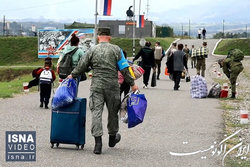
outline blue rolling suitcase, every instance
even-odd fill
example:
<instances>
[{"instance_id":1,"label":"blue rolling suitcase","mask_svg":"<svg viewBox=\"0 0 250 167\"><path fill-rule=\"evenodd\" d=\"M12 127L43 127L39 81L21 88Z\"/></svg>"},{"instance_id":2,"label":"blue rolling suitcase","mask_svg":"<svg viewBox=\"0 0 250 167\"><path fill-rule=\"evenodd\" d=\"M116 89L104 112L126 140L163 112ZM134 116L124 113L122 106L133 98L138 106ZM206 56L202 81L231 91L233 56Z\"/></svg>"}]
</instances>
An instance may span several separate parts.
<instances>
[{"instance_id":1,"label":"blue rolling suitcase","mask_svg":"<svg viewBox=\"0 0 250 167\"><path fill-rule=\"evenodd\" d=\"M55 143L57 147L58 147L60 143L67 144L76 144L78 150L80 145L82 150L84 148L85 140L85 133L86 111L86 98L76 98L76 99L73 104L69 105L69 106L57 109L56 110L52 109L51 126L50 140L51 144L51 148L53 148Z\"/></svg>"}]
</instances>

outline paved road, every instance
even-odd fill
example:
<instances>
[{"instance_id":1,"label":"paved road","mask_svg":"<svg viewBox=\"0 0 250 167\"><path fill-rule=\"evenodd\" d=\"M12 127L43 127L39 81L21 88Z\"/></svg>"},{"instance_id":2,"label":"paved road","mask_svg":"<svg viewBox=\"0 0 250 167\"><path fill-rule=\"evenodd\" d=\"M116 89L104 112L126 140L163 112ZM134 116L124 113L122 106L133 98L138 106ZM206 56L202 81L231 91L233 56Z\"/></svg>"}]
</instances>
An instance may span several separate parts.
<instances>
[{"instance_id":1,"label":"paved road","mask_svg":"<svg viewBox=\"0 0 250 167\"><path fill-rule=\"evenodd\" d=\"M219 101L215 99L192 99L189 92L190 88L190 84L183 81L181 83L180 91L173 91L173 82L162 74L161 80L157 82L157 87L154 88L142 89L142 80L137 81L142 93L144 93L148 101L148 107L144 122L140 125L131 129L127 129L126 124L120 123L120 131L123 138L116 148L108 148L108 136L106 128L103 137L103 155L93 155L94 140L90 133L91 117L89 108L87 108L87 115L86 144L84 150L76 151L73 146L65 145L64 149L51 149L49 141L50 129L50 110L39 109L39 93L31 93L10 99L0 99L0 166L45 166L62 167L69 166L74 167L81 166L86 167L107 166L116 166L161 167L212 167L221 166L220 158L215 158L211 156L211 152L201 153L195 155L179 157L170 155L170 152L187 153L208 149L216 141L220 141L222 134L222 112L219 108ZM10 131L15 130L36 131L37 135L37 161L30 163L5 163L5 131ZM90 81L85 81L80 84L80 88L79 97L89 97L89 91ZM190 45L195 44L196 46L201 45L202 40L184 40L179 42ZM208 45L211 52L217 40L208 40ZM107 118L107 112L105 108L103 116L104 127L106 127ZM206 78L210 87L212 81L207 71ZM207 61L209 66L213 63L214 59L210 56ZM190 69L191 76L195 74L195 69Z\"/></svg>"}]
</instances>

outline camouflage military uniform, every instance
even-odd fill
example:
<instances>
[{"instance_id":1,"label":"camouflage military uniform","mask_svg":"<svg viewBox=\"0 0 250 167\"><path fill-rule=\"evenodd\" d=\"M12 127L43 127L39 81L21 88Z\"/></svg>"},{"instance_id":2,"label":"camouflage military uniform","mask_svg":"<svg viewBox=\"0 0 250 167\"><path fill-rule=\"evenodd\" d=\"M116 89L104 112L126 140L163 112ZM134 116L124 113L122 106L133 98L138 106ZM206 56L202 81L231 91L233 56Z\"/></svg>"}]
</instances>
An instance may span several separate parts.
<instances>
[{"instance_id":1,"label":"camouflage military uniform","mask_svg":"<svg viewBox=\"0 0 250 167\"><path fill-rule=\"evenodd\" d=\"M118 132L119 128L118 121L118 111L120 107L120 91L118 81L118 67L117 62L121 59L120 48L107 42L102 42L97 45L92 47L80 61L77 67L73 70L71 74L73 77L77 77L81 73L87 71L88 67L91 67L93 71L90 92L90 99L89 106L92 113L92 125L91 132L94 137L101 136L103 135L102 119L102 115L104 103L106 103L108 111L108 132L110 135L114 135ZM130 86L134 86L134 81L129 72L128 67L120 71L123 75L125 80Z\"/></svg>"},{"instance_id":2,"label":"camouflage military uniform","mask_svg":"<svg viewBox=\"0 0 250 167\"><path fill-rule=\"evenodd\" d=\"M229 79L231 84L232 94L232 96L235 95L236 91L236 82L238 75L242 72L244 68L241 62L239 61L243 60L244 56L244 54L239 49L235 49L232 51L232 55L224 60L223 63L223 71Z\"/></svg>"},{"instance_id":3,"label":"camouflage military uniform","mask_svg":"<svg viewBox=\"0 0 250 167\"><path fill-rule=\"evenodd\" d=\"M197 57L197 65L196 63L197 74L201 74L204 78L205 76L206 64L206 60L205 60L208 56L209 51L208 48L203 46L204 47L202 47L198 49L196 55L197 55L196 59Z\"/></svg>"}]
</instances>

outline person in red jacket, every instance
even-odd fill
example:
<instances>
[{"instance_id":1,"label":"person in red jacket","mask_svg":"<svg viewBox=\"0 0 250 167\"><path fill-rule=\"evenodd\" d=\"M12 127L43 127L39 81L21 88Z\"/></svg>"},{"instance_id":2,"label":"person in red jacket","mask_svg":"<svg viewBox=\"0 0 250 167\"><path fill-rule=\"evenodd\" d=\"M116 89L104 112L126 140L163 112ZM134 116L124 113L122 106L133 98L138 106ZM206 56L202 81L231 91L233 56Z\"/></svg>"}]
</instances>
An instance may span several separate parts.
<instances>
[{"instance_id":1,"label":"person in red jacket","mask_svg":"<svg viewBox=\"0 0 250 167\"><path fill-rule=\"evenodd\" d=\"M45 109L48 109L48 105L51 93L52 85L53 82L56 78L55 72L51 69L52 65L52 61L51 60L49 61L50 60L46 61L45 60L44 67L37 71L37 75L39 76L40 94L40 103L41 101L40 107L42 108L45 104Z\"/></svg>"}]
</instances>

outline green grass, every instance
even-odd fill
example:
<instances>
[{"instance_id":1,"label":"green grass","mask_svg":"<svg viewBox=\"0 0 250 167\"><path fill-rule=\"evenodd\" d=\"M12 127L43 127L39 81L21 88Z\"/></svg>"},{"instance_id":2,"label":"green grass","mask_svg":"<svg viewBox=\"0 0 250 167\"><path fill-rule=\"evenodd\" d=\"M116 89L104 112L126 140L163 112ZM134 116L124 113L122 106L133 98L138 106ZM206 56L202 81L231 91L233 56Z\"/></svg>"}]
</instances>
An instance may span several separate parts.
<instances>
[{"instance_id":1,"label":"green grass","mask_svg":"<svg viewBox=\"0 0 250 167\"><path fill-rule=\"evenodd\" d=\"M6 98L13 97L14 94L19 94L23 92L23 82L29 82L32 78L31 74L33 69L37 68L32 66L38 66L42 67L44 63L44 59L38 59L37 42L37 37L0 37L0 66L9 66L11 67L5 68L0 68L0 98ZM111 43L118 45L128 53L128 56L132 56L132 47L133 41L132 39L118 38L113 38ZM173 38L146 38L146 40L151 42L153 48L156 41L160 41L163 48L166 50L169 46L175 39ZM138 38L135 43L136 45L136 54L141 47L140 47ZM37 90L37 87L30 89L31 92ZM53 59L53 64L55 65L58 59ZM26 66L28 67L13 67L10 66ZM57 81L54 82L57 83Z\"/></svg>"},{"instance_id":2,"label":"green grass","mask_svg":"<svg viewBox=\"0 0 250 167\"><path fill-rule=\"evenodd\" d=\"M0 98L10 98L17 94L25 93L24 92L23 87L23 83L31 81L33 79L31 75L29 74L27 75L23 75L19 76L13 80L9 81L4 81L0 82ZM35 86L31 88L28 90L31 92L38 91L38 86ZM54 82L54 87L57 87L58 85L58 76Z\"/></svg>"},{"instance_id":3,"label":"green grass","mask_svg":"<svg viewBox=\"0 0 250 167\"><path fill-rule=\"evenodd\" d=\"M0 37L0 66L11 66L15 65L15 66L19 65L36 66L42 66L44 62L43 59L38 59L38 42L37 37ZM112 38L111 43L118 45L128 53L128 57L132 56L132 51L133 41L132 39L124 38ZM146 38L146 40L151 42L153 48L156 41L160 41L163 48L166 50L169 46L175 39L173 38ZM136 53L138 52L141 47L140 47L139 43L139 39L136 39L135 43L136 45ZM56 64L57 60L58 59L53 59L53 64Z\"/></svg>"},{"instance_id":4,"label":"green grass","mask_svg":"<svg viewBox=\"0 0 250 167\"><path fill-rule=\"evenodd\" d=\"M229 167L250 167L250 162L245 160L242 160L238 158L238 160L230 159L229 158L226 162L226 165L224 166Z\"/></svg>"},{"instance_id":5,"label":"green grass","mask_svg":"<svg viewBox=\"0 0 250 167\"><path fill-rule=\"evenodd\" d=\"M38 55L37 38L33 37L1 37L0 40L0 65L37 65L42 63L43 61L40 59L38 59Z\"/></svg>"},{"instance_id":6,"label":"green grass","mask_svg":"<svg viewBox=\"0 0 250 167\"><path fill-rule=\"evenodd\" d=\"M35 67L26 67L20 68L22 67L18 67L16 68L0 68L0 81L10 81L18 77L26 74L30 74L31 77L31 73L34 68Z\"/></svg>"},{"instance_id":7,"label":"green grass","mask_svg":"<svg viewBox=\"0 0 250 167\"><path fill-rule=\"evenodd\" d=\"M250 55L250 39L225 39L221 41L215 51L215 54L223 55L227 55L229 50L232 49L238 48L238 49L242 50L245 55Z\"/></svg>"},{"instance_id":8,"label":"green grass","mask_svg":"<svg viewBox=\"0 0 250 167\"><path fill-rule=\"evenodd\" d=\"M8 81L2 82L0 82L0 98L7 98L12 97L16 94L19 94L23 92L23 82L28 82L33 78L29 75L23 75L25 76L21 76L11 81L7 82ZM29 90L32 91L39 89L37 87L33 87L33 88Z\"/></svg>"}]
</instances>

